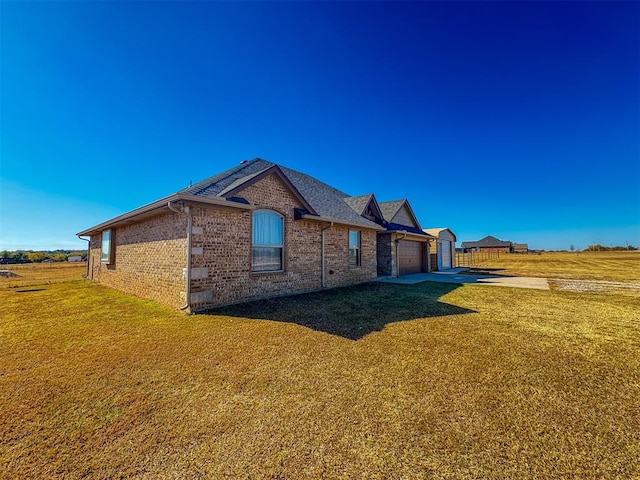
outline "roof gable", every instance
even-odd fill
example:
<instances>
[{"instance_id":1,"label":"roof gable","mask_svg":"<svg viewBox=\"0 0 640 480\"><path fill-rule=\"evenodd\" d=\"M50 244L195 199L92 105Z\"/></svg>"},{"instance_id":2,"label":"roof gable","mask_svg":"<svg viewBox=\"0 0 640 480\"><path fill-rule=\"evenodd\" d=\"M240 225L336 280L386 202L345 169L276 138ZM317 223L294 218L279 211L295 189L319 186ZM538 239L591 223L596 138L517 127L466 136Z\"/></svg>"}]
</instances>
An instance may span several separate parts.
<instances>
[{"instance_id":1,"label":"roof gable","mask_svg":"<svg viewBox=\"0 0 640 480\"><path fill-rule=\"evenodd\" d=\"M397 200L393 201L380 202L379 204L383 217L387 222L391 222L391 221L404 202L404 200Z\"/></svg>"},{"instance_id":2,"label":"roof gable","mask_svg":"<svg viewBox=\"0 0 640 480\"><path fill-rule=\"evenodd\" d=\"M306 210L311 214L317 214L313 208L286 176L279 166L275 164L259 172L253 173L237 179L219 193L217 195L229 199L248 187L256 183L269 175L273 175L277 176Z\"/></svg>"},{"instance_id":3,"label":"roof gable","mask_svg":"<svg viewBox=\"0 0 640 480\"><path fill-rule=\"evenodd\" d=\"M348 197L343 200L351 207L357 214L377 223L381 223L385 220L374 193L353 197Z\"/></svg>"},{"instance_id":4,"label":"roof gable","mask_svg":"<svg viewBox=\"0 0 640 480\"><path fill-rule=\"evenodd\" d=\"M398 211L394 216L392 222L413 227L420 228L419 224L418 224L417 220L410 209L406 202Z\"/></svg>"},{"instance_id":5,"label":"roof gable","mask_svg":"<svg viewBox=\"0 0 640 480\"><path fill-rule=\"evenodd\" d=\"M407 199L405 199L386 202L382 202L379 204L385 221L401 225L410 226L421 230L420 225Z\"/></svg>"},{"instance_id":6,"label":"roof gable","mask_svg":"<svg viewBox=\"0 0 640 480\"><path fill-rule=\"evenodd\" d=\"M344 198L345 203L351 207L358 215L362 215L365 209L369 203L373 194L368 194L364 195Z\"/></svg>"}]
</instances>

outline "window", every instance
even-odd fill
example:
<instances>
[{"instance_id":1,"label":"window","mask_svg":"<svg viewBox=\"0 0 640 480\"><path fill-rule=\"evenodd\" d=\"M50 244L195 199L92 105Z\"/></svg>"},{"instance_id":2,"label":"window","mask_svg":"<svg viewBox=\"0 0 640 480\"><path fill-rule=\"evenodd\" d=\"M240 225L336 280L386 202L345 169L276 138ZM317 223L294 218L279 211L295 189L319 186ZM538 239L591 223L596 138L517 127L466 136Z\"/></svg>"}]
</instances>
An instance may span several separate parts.
<instances>
[{"instance_id":1,"label":"window","mask_svg":"<svg viewBox=\"0 0 640 480\"><path fill-rule=\"evenodd\" d=\"M101 258L101 262L108 263L113 263L113 236L111 230L106 230L102 232Z\"/></svg>"},{"instance_id":2,"label":"window","mask_svg":"<svg viewBox=\"0 0 640 480\"><path fill-rule=\"evenodd\" d=\"M252 247L252 272L265 272L280 271L284 270L283 265L283 239L284 235L283 222L283 217L276 212L263 210L253 212Z\"/></svg>"},{"instance_id":3,"label":"window","mask_svg":"<svg viewBox=\"0 0 640 480\"><path fill-rule=\"evenodd\" d=\"M349 230L349 264L354 266L358 266L361 264L360 241L360 231L353 231Z\"/></svg>"}]
</instances>

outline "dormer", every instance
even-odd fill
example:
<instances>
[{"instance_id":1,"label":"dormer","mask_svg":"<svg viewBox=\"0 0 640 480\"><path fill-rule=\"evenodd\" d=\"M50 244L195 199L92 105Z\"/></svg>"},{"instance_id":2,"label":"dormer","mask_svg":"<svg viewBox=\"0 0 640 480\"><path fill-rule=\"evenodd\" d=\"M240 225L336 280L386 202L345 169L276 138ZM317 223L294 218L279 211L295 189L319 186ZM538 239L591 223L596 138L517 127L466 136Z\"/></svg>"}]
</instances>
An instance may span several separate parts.
<instances>
[{"instance_id":1,"label":"dormer","mask_svg":"<svg viewBox=\"0 0 640 480\"><path fill-rule=\"evenodd\" d=\"M384 217L374 194L369 194L345 198L344 201L359 215L371 221L381 225L384 225Z\"/></svg>"}]
</instances>

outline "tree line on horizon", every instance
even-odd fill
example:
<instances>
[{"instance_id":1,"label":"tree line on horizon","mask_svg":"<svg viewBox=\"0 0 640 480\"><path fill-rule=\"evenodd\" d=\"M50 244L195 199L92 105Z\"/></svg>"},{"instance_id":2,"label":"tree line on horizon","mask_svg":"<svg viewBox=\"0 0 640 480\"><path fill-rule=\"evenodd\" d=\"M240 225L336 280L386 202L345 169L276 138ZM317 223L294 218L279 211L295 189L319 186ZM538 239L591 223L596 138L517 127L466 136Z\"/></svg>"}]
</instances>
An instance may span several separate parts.
<instances>
[{"instance_id":1,"label":"tree line on horizon","mask_svg":"<svg viewBox=\"0 0 640 480\"><path fill-rule=\"evenodd\" d=\"M82 258L82 262L87 260L87 250L70 250L58 249L56 250L18 250L12 251L6 250L0 251L0 264L30 263L37 263L45 261L60 262L67 262L69 257L78 256ZM599 251L617 251L636 250L640 248L629 244L626 246L606 246L599 244L593 244L582 250L578 249L575 245L571 245L569 249L571 252L577 251L592 252Z\"/></svg>"},{"instance_id":2,"label":"tree line on horizon","mask_svg":"<svg viewBox=\"0 0 640 480\"><path fill-rule=\"evenodd\" d=\"M59 249L57 250L42 250L38 251L30 250L18 250L12 251L4 250L0 252L0 263L4 264L21 263L37 263L45 261L60 262L64 262L68 261L69 257L76 256L80 256L84 262L87 258L87 250L69 250Z\"/></svg>"},{"instance_id":3,"label":"tree line on horizon","mask_svg":"<svg viewBox=\"0 0 640 480\"><path fill-rule=\"evenodd\" d=\"M585 249L581 250L584 251L621 251L632 250L636 250L639 248L629 244L625 246L609 246L609 247L599 244L588 245ZM572 244L569 250L574 251L581 251Z\"/></svg>"}]
</instances>

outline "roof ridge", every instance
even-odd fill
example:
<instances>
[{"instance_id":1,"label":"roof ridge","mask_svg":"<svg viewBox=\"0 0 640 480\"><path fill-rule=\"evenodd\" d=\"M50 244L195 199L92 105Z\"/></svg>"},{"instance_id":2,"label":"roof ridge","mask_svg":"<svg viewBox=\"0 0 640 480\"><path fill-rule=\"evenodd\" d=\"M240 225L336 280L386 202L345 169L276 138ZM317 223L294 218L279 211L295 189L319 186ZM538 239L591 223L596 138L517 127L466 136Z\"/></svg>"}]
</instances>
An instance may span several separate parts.
<instances>
[{"instance_id":1,"label":"roof ridge","mask_svg":"<svg viewBox=\"0 0 640 480\"><path fill-rule=\"evenodd\" d=\"M350 196L344 197L347 198L351 198L355 199L356 198L360 198L369 197L374 195L373 191L372 193L362 194L363 195Z\"/></svg>"},{"instance_id":2,"label":"roof ridge","mask_svg":"<svg viewBox=\"0 0 640 480\"><path fill-rule=\"evenodd\" d=\"M263 161L269 163L268 161L256 157L254 159L242 161L240 164L217 174L209 177L189 187L178 191L179 192L188 193L196 195L205 189L214 182L219 182L235 174L259 161Z\"/></svg>"},{"instance_id":3,"label":"roof ridge","mask_svg":"<svg viewBox=\"0 0 640 480\"><path fill-rule=\"evenodd\" d=\"M349 195L342 191L332 186L325 182L310 175L284 166L279 164L273 164L278 166L286 176L287 171L292 172L298 175L301 175L311 180L322 184L343 196L344 197L349 197ZM273 162L268 162L271 163Z\"/></svg>"},{"instance_id":4,"label":"roof ridge","mask_svg":"<svg viewBox=\"0 0 640 480\"><path fill-rule=\"evenodd\" d=\"M230 184L218 193L217 196L224 196L228 192L259 175L271 167L267 167L266 169L256 172L245 175L237 179ZM239 170L234 173L241 172ZM224 178L219 180L221 181L225 179ZM224 177L227 178L229 177Z\"/></svg>"}]
</instances>

